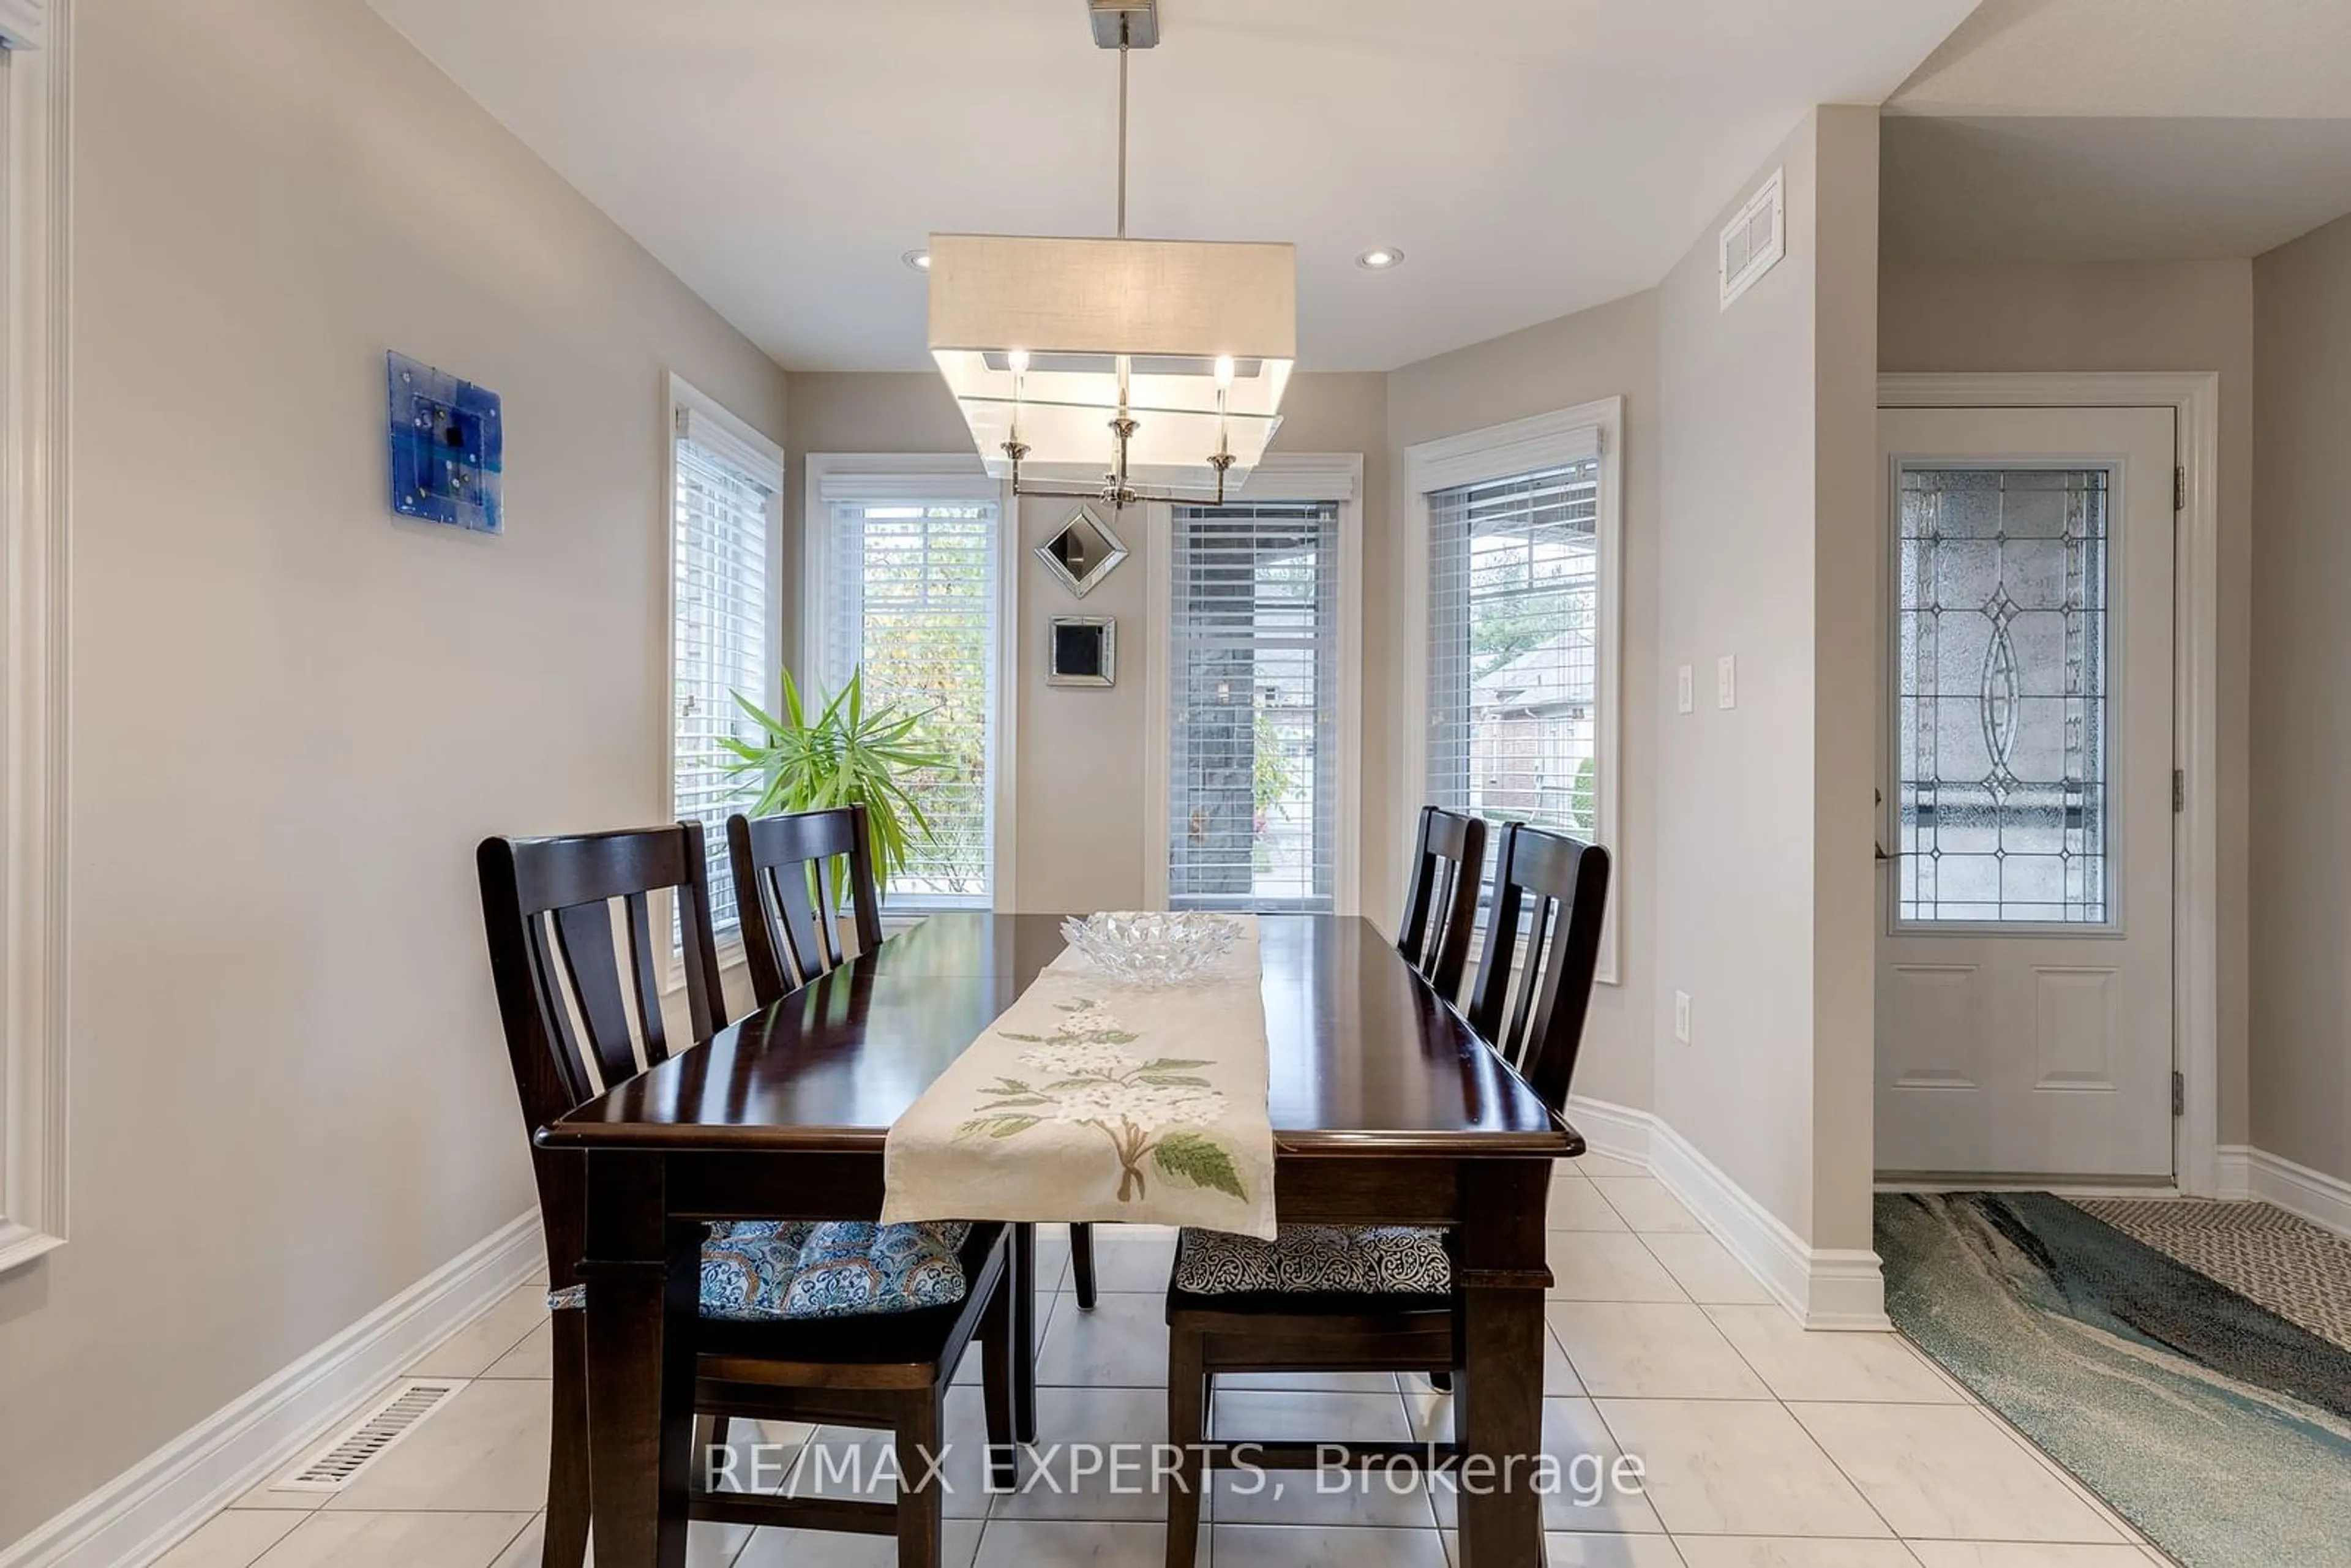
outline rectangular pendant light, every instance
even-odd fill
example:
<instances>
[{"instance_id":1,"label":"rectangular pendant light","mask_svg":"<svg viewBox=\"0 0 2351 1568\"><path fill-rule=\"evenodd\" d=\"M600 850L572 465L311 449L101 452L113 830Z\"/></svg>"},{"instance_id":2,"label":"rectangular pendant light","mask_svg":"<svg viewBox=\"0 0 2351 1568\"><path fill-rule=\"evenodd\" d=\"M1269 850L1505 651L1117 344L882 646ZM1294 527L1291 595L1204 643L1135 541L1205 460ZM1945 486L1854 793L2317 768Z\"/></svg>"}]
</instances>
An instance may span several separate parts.
<instances>
[{"instance_id":1,"label":"rectangular pendant light","mask_svg":"<svg viewBox=\"0 0 2351 1568\"><path fill-rule=\"evenodd\" d=\"M1280 422L1280 405L1297 353L1295 247L1286 243L1242 243L938 234L930 236L929 346L992 476L1010 472L1003 444L1016 436L1029 448L1023 472L1093 480L1106 471L1115 450L1110 423L1123 404L1137 425L1129 448L1130 475L1140 483L1211 489L1217 477L1208 459L1222 450L1233 456L1228 490L1258 463Z\"/></svg>"}]
</instances>

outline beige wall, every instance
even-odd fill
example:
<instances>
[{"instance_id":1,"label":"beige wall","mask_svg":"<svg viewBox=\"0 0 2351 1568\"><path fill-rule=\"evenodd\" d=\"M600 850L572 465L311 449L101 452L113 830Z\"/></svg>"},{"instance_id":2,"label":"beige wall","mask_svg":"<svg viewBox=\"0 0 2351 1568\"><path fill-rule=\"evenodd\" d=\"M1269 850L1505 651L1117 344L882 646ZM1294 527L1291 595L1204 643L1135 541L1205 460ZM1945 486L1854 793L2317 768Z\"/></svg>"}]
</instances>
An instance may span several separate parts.
<instances>
[{"instance_id":1,"label":"beige wall","mask_svg":"<svg viewBox=\"0 0 2351 1568\"><path fill-rule=\"evenodd\" d=\"M72 843L72 1242L0 1284L0 1538L16 1538L525 1210L533 1196L483 951L469 847L485 833L613 826L655 819L664 802L664 371L674 369L772 434L784 426L784 377L355 0L114 0L79 11L76 146ZM395 346L505 394L508 533L497 539L392 520L384 506L382 351Z\"/></svg>"},{"instance_id":2,"label":"beige wall","mask_svg":"<svg viewBox=\"0 0 2351 1568\"><path fill-rule=\"evenodd\" d=\"M2249 953L2251 851L2253 595L2254 264L2245 259L2172 262L1939 265L1889 259L1885 264L1879 314L1879 367L1886 371L2205 371L2220 374L2220 517L2218 690L2220 727L2219 956L2220 1142L2243 1144L2249 1131L2249 1016L2254 993Z\"/></svg>"},{"instance_id":3,"label":"beige wall","mask_svg":"<svg viewBox=\"0 0 2351 1568\"><path fill-rule=\"evenodd\" d=\"M1147 531L1141 512L1130 512L1116 524L1130 559L1081 603L1049 578L1029 552L1060 527L1072 503L1050 500L1020 507L1017 715L1017 902L1024 909L1047 912L1139 906L1143 902L1148 840L1144 798L1148 692L1159 674L1148 663L1148 556L1165 543ZM796 374L790 377L787 550L796 584L787 601L787 647L799 636L797 578L809 454L972 452L970 437L943 382L931 372ZM1278 450L1286 453L1348 453L1363 455L1367 665L1377 668L1386 531L1385 379L1379 374L1304 374L1290 382ZM1118 684L1110 689L1048 687L1044 683L1048 622L1072 613L1113 616L1118 622ZM1364 693L1365 759L1384 757L1389 720L1374 684ZM1374 769L1365 768L1365 843L1383 846L1375 810ZM1374 896L1366 881L1366 912L1392 920Z\"/></svg>"},{"instance_id":4,"label":"beige wall","mask_svg":"<svg viewBox=\"0 0 2351 1568\"><path fill-rule=\"evenodd\" d=\"M1615 881L1611 894L1618 929L1618 984L1596 991L1574 1084L1575 1092L1642 1109L1651 1106L1655 1013L1655 853L1657 516L1659 411L1656 385L1656 295L1645 293L1401 368L1387 378L1387 441L1395 508L1406 503L1408 446L1611 396L1624 396L1622 704ZM1425 791L1399 758L1407 737L1391 733L1384 752L1367 736L1367 762L1388 757L1376 796L1366 775L1365 807L1368 820L1385 826L1365 843L1366 908L1385 919L1401 907L1411 822ZM1422 653L1374 630L1369 672L1374 689L1400 690L1409 662ZM1385 580L1401 581L1400 538L1390 549ZM1376 629L1384 618L1374 609L1366 622Z\"/></svg>"},{"instance_id":5,"label":"beige wall","mask_svg":"<svg viewBox=\"0 0 2351 1568\"><path fill-rule=\"evenodd\" d=\"M1876 591L1881 581L1876 414L1879 131L1876 110L1841 105L1819 110L1815 196L1813 671L1813 1219L1807 1238L1817 1248L1869 1249L1874 1232L1876 789L1882 730L1879 673L1883 656Z\"/></svg>"},{"instance_id":6,"label":"beige wall","mask_svg":"<svg viewBox=\"0 0 2351 1568\"><path fill-rule=\"evenodd\" d=\"M2254 355L2261 368L2254 397L2252 500L2260 519L2252 591L2260 614L2252 634L2252 865L2259 897L2252 908L2250 1141L2256 1147L2340 1179L2351 1180L2351 988L2346 988L2345 954L2351 951L2351 836L2345 825L2345 780L2351 778L2351 707L2344 698L2344 672L2351 667L2351 528L2346 527L2343 473L2351 441L2351 217L2263 255L2252 265Z\"/></svg>"},{"instance_id":7,"label":"beige wall","mask_svg":"<svg viewBox=\"0 0 2351 1568\"><path fill-rule=\"evenodd\" d=\"M1844 602L1856 575L1873 575L1876 111L1827 107L1810 115L1725 204L1722 219L1776 167L1785 170L1788 255L1727 311L1719 305L1712 224L1659 287L1657 309L1662 414L1656 679L1649 697L1657 715L1656 1101L1661 1118L1813 1247L1869 1245L1869 792L1876 720L1865 626L1871 600ZM1714 706L1717 660L1736 658L1736 706ZM1699 699L1693 714L1676 712L1675 671L1691 664ZM1692 995L1692 1042L1673 1037L1674 990Z\"/></svg>"}]
</instances>

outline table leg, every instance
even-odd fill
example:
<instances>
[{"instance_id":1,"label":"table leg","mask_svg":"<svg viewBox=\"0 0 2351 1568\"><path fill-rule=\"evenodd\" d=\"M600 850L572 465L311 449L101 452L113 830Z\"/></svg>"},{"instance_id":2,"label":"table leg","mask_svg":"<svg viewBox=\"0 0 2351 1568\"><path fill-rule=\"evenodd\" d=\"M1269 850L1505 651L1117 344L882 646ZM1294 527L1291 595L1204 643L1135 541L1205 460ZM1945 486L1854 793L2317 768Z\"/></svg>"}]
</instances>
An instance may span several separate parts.
<instances>
[{"instance_id":1,"label":"table leg","mask_svg":"<svg viewBox=\"0 0 2351 1568\"><path fill-rule=\"evenodd\" d=\"M599 1568L684 1568L686 1556L701 1226L672 1223L666 1214L664 1162L660 1155L597 1150L588 1154L588 1240L579 1273L586 1280L592 1536Z\"/></svg>"},{"instance_id":2,"label":"table leg","mask_svg":"<svg viewBox=\"0 0 2351 1568\"><path fill-rule=\"evenodd\" d=\"M1037 1272L1034 1224L1022 1222L1012 1226L1013 1279L1010 1282L1013 1312L1013 1426L1016 1441L1031 1444L1037 1439L1036 1367L1038 1352L1037 1312Z\"/></svg>"},{"instance_id":3,"label":"table leg","mask_svg":"<svg viewBox=\"0 0 2351 1568\"><path fill-rule=\"evenodd\" d=\"M1548 1162L1465 1162L1460 1181L1463 1214L1455 1303L1465 1364L1454 1389L1456 1437L1464 1456L1459 1476L1459 1568L1540 1568L1544 1559L1541 1507L1535 1461L1541 1451L1544 1292L1550 1282L1543 1245Z\"/></svg>"}]
</instances>

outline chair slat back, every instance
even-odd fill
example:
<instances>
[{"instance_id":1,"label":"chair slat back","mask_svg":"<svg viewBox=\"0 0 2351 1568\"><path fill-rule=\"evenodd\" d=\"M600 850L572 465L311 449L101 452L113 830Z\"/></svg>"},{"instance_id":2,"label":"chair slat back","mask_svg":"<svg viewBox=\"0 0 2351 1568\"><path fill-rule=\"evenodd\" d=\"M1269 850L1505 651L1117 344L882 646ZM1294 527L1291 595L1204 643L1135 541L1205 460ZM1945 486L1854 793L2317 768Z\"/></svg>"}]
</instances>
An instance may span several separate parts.
<instances>
[{"instance_id":1,"label":"chair slat back","mask_svg":"<svg viewBox=\"0 0 2351 1568\"><path fill-rule=\"evenodd\" d=\"M712 936L704 840L699 823L681 822L669 827L538 839L486 838L476 857L492 973L525 1124L534 1131L639 1071L639 1042L647 1066L672 1054L661 1007L662 958L650 910L651 894L666 889L676 894L691 1027L699 1040L725 1026L725 1008ZM580 1252L583 1192L577 1156L533 1148L554 1284L568 1285ZM615 941L616 907L622 936Z\"/></svg>"},{"instance_id":2,"label":"chair slat back","mask_svg":"<svg viewBox=\"0 0 2351 1568\"><path fill-rule=\"evenodd\" d=\"M1555 1112L1563 1113L1596 971L1611 868L1606 849L1522 824L1505 827L1497 856L1494 895L1468 1016L1470 1025L1511 1063ZM1516 962L1520 931L1528 937L1524 963Z\"/></svg>"},{"instance_id":3,"label":"chair slat back","mask_svg":"<svg viewBox=\"0 0 2351 1568\"><path fill-rule=\"evenodd\" d=\"M840 965L845 958L833 913L844 890L849 894L860 951L871 952L882 940L879 903L873 874L869 818L863 806L756 818L737 814L726 828L747 960L758 1005L765 1007Z\"/></svg>"},{"instance_id":4,"label":"chair slat back","mask_svg":"<svg viewBox=\"0 0 2351 1568\"><path fill-rule=\"evenodd\" d=\"M1469 952L1486 839L1486 823L1480 819L1425 805L1420 814L1413 876L1399 932L1398 949L1447 1001L1458 1001Z\"/></svg>"}]
</instances>

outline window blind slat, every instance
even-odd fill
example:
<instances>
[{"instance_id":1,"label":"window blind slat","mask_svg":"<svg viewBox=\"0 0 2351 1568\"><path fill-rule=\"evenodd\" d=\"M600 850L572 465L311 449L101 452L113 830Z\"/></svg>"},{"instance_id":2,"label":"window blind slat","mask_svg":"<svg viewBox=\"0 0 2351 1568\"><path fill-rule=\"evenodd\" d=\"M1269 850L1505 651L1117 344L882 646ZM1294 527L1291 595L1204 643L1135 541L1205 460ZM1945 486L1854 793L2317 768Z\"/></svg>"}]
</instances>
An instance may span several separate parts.
<instances>
[{"instance_id":1,"label":"window blind slat","mask_svg":"<svg viewBox=\"0 0 2351 1568\"><path fill-rule=\"evenodd\" d=\"M1504 821L1526 821L1588 838L1598 832L1598 460L1585 460L1542 471L1458 486L1430 495L1428 791L1435 804Z\"/></svg>"},{"instance_id":2,"label":"window blind slat","mask_svg":"<svg viewBox=\"0 0 2351 1568\"><path fill-rule=\"evenodd\" d=\"M935 836L890 883L886 899L894 907L987 907L993 900L994 838L993 764L997 682L997 500L971 496L944 497L935 479L893 486L865 476L850 498L830 498L830 552L823 644L827 681L835 689L861 668L866 706L893 702L925 716L921 734L954 759L950 767L904 779Z\"/></svg>"},{"instance_id":3,"label":"window blind slat","mask_svg":"<svg viewBox=\"0 0 2351 1568\"><path fill-rule=\"evenodd\" d=\"M673 798L677 818L700 821L705 830L714 925L724 937L740 927L724 833L725 819L748 803L744 781L728 774L730 757L719 743L727 737L753 737L757 727L734 701L736 692L765 706L770 681L768 509L777 481L741 463L730 445L706 444L688 434L710 430L687 420L676 442L673 578Z\"/></svg>"},{"instance_id":4,"label":"window blind slat","mask_svg":"<svg viewBox=\"0 0 2351 1568\"><path fill-rule=\"evenodd\" d=\"M1338 507L1332 504L1176 508L1171 543L1168 886L1172 908L1331 911L1337 858Z\"/></svg>"}]
</instances>

